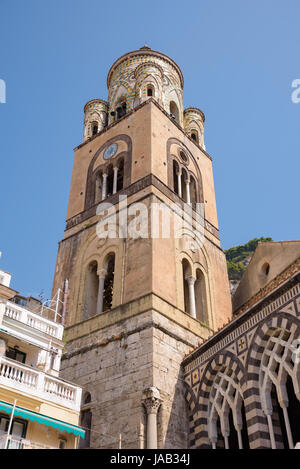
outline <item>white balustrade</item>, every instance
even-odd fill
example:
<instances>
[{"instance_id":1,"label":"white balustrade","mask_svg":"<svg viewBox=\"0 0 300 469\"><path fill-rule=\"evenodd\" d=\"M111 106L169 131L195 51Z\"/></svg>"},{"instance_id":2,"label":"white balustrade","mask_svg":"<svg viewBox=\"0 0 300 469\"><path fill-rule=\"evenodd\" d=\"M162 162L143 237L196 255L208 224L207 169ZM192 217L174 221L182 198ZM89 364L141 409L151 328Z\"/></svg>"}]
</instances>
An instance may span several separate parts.
<instances>
[{"instance_id":1,"label":"white balustrade","mask_svg":"<svg viewBox=\"0 0 300 469\"><path fill-rule=\"evenodd\" d=\"M56 338L61 339L63 334L63 326L41 316L15 304L11 302L7 302L5 307L5 311L4 316L14 320L19 321L29 326L46 334Z\"/></svg>"},{"instance_id":2,"label":"white balustrade","mask_svg":"<svg viewBox=\"0 0 300 469\"><path fill-rule=\"evenodd\" d=\"M11 306L7 305L5 309L5 316L6 316L15 320L20 320L21 315L21 311L19 311L15 308Z\"/></svg>"},{"instance_id":3,"label":"white balustrade","mask_svg":"<svg viewBox=\"0 0 300 469\"><path fill-rule=\"evenodd\" d=\"M21 438L16 437L13 435L2 434L1 436L0 434L0 449L55 449L59 449L54 447L35 442Z\"/></svg>"},{"instance_id":4,"label":"white balustrade","mask_svg":"<svg viewBox=\"0 0 300 469\"><path fill-rule=\"evenodd\" d=\"M32 368L5 357L1 357L0 362L0 386L5 385L12 388L30 392L31 394L49 401L55 402L76 410L80 410L81 392L81 388L72 385L62 380L53 377L41 371Z\"/></svg>"}]
</instances>

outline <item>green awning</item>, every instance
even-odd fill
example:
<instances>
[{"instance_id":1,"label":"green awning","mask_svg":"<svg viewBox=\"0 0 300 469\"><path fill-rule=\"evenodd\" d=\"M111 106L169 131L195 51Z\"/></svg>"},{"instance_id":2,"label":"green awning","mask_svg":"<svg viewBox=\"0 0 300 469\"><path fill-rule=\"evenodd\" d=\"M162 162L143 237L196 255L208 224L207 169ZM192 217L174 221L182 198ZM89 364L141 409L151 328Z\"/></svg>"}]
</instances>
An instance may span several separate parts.
<instances>
[{"instance_id":1,"label":"green awning","mask_svg":"<svg viewBox=\"0 0 300 469\"><path fill-rule=\"evenodd\" d=\"M16 406L14 412L14 416L18 416L33 421L37 421L38 423L53 427L53 428L68 432L68 433L72 433L77 436L84 438L85 432L82 428L47 416L38 413ZM0 401L0 411L3 411L9 414L12 413L13 405Z\"/></svg>"}]
</instances>

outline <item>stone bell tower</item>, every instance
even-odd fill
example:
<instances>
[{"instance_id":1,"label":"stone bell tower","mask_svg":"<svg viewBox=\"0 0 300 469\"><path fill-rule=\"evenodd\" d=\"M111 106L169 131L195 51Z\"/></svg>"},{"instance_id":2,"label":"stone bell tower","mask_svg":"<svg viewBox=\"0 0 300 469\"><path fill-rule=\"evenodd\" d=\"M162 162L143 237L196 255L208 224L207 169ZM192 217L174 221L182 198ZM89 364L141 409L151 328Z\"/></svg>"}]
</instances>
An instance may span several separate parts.
<instances>
[{"instance_id":1,"label":"stone bell tower","mask_svg":"<svg viewBox=\"0 0 300 469\"><path fill-rule=\"evenodd\" d=\"M169 57L146 46L122 56L110 68L107 79L108 101L95 98L84 106L84 141L76 147L64 238L59 244L53 291L68 283L65 319L66 347L62 362L62 376L84 387L81 424L88 430L81 447L102 448L189 448L189 414L184 397L181 363L185 355L231 318L231 304L225 257L220 247L211 158L204 147L204 113L196 108L183 109L183 75L177 64Z\"/></svg>"}]
</instances>

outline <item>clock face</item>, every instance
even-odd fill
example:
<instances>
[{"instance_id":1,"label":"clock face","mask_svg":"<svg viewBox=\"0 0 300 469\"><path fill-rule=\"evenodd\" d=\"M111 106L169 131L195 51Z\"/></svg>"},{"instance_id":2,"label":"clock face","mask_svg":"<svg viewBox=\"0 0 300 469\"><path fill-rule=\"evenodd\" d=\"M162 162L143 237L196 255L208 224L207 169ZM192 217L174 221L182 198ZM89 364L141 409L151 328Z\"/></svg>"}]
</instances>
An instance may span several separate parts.
<instances>
[{"instance_id":1,"label":"clock face","mask_svg":"<svg viewBox=\"0 0 300 469\"><path fill-rule=\"evenodd\" d=\"M116 144L112 144L105 150L104 155L104 159L110 159L116 152L118 148L118 145Z\"/></svg>"}]
</instances>

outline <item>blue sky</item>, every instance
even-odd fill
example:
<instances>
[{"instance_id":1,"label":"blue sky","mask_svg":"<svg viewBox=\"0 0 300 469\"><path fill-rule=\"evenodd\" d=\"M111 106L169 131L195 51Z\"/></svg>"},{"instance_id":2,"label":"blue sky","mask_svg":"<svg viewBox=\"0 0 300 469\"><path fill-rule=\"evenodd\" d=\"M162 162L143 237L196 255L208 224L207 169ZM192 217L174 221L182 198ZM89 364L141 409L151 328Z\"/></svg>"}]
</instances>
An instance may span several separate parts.
<instances>
[{"instance_id":1,"label":"blue sky","mask_svg":"<svg viewBox=\"0 0 300 469\"><path fill-rule=\"evenodd\" d=\"M0 155L1 193L0 268L13 273L12 287L27 295L50 294L57 252L57 243L63 236L73 158L73 148L82 141L84 104L91 98L107 98L106 77L111 64L121 55L147 44L173 58L181 68L185 78L184 105L200 107L206 115L205 139L207 151L213 158L215 185L222 245L224 249L246 242L254 237L271 236L275 241L299 239L298 192L300 143L299 138L300 105L292 102L292 81L300 77L299 52L300 32L299 27L300 1L254 0L246 2L239 0L193 0L182 2L177 0L110 2L99 0L0 0L0 79L5 80L7 91L6 104L0 104Z\"/></svg>"}]
</instances>

